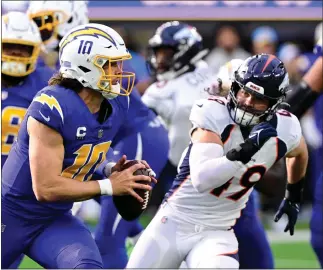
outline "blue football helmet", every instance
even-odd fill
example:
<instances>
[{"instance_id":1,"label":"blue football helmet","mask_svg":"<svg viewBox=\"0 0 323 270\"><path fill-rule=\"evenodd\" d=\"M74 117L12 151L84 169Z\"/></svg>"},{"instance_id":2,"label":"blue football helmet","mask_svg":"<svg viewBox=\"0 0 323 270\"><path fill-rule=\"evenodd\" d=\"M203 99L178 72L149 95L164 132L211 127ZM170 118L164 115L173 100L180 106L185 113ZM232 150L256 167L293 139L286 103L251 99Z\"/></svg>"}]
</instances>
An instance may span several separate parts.
<instances>
[{"instance_id":1,"label":"blue football helmet","mask_svg":"<svg viewBox=\"0 0 323 270\"><path fill-rule=\"evenodd\" d=\"M231 118L239 125L246 126L252 126L257 124L262 121L269 121L283 103L289 86L289 77L283 62L274 55L266 54L260 54L248 58L244 62L234 74L234 77L228 99L229 99L228 106ZM265 99L269 101L268 108L264 111L260 111L248 106L239 103L237 99L237 92L241 89L254 95L261 99Z\"/></svg>"},{"instance_id":2,"label":"blue football helmet","mask_svg":"<svg viewBox=\"0 0 323 270\"><path fill-rule=\"evenodd\" d=\"M170 80L184 73L195 69L195 64L203 58L208 52L208 50L203 48L202 38L195 28L189 25L176 21L170 21L172 22L167 22L158 27L153 37L149 40L148 49L148 67L152 75L156 76L158 81L166 80ZM157 59L157 51L162 48L168 49L168 54L161 60Z\"/></svg>"}]
</instances>

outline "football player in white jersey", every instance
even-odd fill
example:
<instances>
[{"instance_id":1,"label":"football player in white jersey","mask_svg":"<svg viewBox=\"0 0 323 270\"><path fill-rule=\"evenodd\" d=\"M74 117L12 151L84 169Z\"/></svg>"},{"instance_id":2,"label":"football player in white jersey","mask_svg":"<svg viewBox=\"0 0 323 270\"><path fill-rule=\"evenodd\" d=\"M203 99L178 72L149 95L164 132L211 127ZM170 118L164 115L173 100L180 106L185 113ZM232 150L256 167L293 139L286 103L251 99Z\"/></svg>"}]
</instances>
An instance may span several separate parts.
<instances>
[{"instance_id":1,"label":"football player in white jersey","mask_svg":"<svg viewBox=\"0 0 323 270\"><path fill-rule=\"evenodd\" d=\"M198 100L192 108L190 119L194 125L191 131L191 142L183 154L180 163L179 172L170 191L160 209L139 240L132 253L127 268L177 268L184 259L189 268L240 268L237 256L238 244L232 228L246 204L255 184L273 164L283 157L287 158L288 181L285 197L274 219L279 220L283 214L287 214L288 222L285 230L293 234L298 214L308 157L307 149L298 119L290 112L278 109L285 97L289 81L287 72L282 62L273 55L263 54L248 58L235 73L235 79L232 85L228 99L216 97Z\"/></svg>"},{"instance_id":2,"label":"football player in white jersey","mask_svg":"<svg viewBox=\"0 0 323 270\"><path fill-rule=\"evenodd\" d=\"M207 54L207 50L203 48L201 36L194 27L177 21L163 23L158 29L149 41L148 63L150 64L150 69L157 81L147 89L142 97L143 102L150 108L154 110L164 121L168 127L170 144L169 161L160 177L160 183L167 181L171 183L177 173L177 168L182 152L187 146L190 140L189 133L191 126L189 119L189 115L194 102L198 99L207 96L207 92L203 90L216 81L206 63L201 59ZM170 186L169 185L162 195L163 196Z\"/></svg>"},{"instance_id":3,"label":"football player in white jersey","mask_svg":"<svg viewBox=\"0 0 323 270\"><path fill-rule=\"evenodd\" d=\"M239 244L239 259L240 269L274 269L274 261L270 246L263 226L260 220L256 205L257 197L256 191L252 191L246 206L242 212L233 229ZM278 190L284 193L284 187L286 178L284 161L280 160L267 172L261 181L261 185L258 183L254 188L262 193L271 196L279 196L282 194L277 192ZM219 83L218 91L221 96L227 96L231 88L232 83L234 80L234 72L243 64L244 60L240 59L232 59L220 68L217 76ZM249 255L253 253L253 257Z\"/></svg>"}]
</instances>

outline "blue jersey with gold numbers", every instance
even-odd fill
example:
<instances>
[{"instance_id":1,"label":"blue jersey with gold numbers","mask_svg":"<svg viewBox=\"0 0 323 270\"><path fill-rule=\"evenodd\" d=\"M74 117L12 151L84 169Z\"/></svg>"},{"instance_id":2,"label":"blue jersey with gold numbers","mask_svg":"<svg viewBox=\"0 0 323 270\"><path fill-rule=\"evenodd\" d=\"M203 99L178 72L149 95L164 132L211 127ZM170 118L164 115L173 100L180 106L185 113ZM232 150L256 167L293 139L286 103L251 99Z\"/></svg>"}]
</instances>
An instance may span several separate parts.
<instances>
[{"instance_id":1,"label":"blue jersey with gold numbers","mask_svg":"<svg viewBox=\"0 0 323 270\"><path fill-rule=\"evenodd\" d=\"M72 202L56 202L52 203L38 202L32 189L32 183L28 156L29 140L29 136L27 132L27 118L31 116L40 122L60 133L63 139L65 151L61 176L74 179L76 181L85 181L90 180L92 175L98 166L104 161L106 154L115 135L123 123L127 122L129 103L129 97L120 96L109 101L112 111L109 117L102 124L98 122L96 114L92 114L84 102L76 92L59 86L48 86L39 92L31 104L23 121L18 136L18 140L12 145L12 150L3 168L2 195L2 201L6 207L28 218L44 218L70 210L72 206Z\"/></svg>"},{"instance_id":2,"label":"blue jersey with gold numbers","mask_svg":"<svg viewBox=\"0 0 323 270\"><path fill-rule=\"evenodd\" d=\"M8 155L12 145L14 141L17 137L20 126L28 108L33 98L39 90L48 85L48 81L53 73L48 67L44 67L42 68L38 68L31 74L22 82L18 85L9 88L3 87L2 90L2 122L1 126L2 130L1 139L1 167L3 167Z\"/></svg>"}]
</instances>

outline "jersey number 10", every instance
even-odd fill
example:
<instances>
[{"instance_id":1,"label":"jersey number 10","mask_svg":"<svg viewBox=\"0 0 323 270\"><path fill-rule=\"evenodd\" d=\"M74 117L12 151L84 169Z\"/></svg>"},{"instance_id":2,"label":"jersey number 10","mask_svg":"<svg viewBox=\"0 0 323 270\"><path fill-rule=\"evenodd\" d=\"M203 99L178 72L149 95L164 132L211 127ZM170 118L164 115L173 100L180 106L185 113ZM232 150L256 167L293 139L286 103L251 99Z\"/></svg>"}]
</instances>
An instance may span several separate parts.
<instances>
[{"instance_id":1,"label":"jersey number 10","mask_svg":"<svg viewBox=\"0 0 323 270\"><path fill-rule=\"evenodd\" d=\"M73 164L64 170L61 174L61 176L69 178L76 179L80 181L86 181L91 178L92 174L96 169L105 159L107 153L111 144L111 140L107 142L101 143L96 145L88 144L83 145L73 154L77 155L75 159ZM92 173L89 172L92 171Z\"/></svg>"}]
</instances>

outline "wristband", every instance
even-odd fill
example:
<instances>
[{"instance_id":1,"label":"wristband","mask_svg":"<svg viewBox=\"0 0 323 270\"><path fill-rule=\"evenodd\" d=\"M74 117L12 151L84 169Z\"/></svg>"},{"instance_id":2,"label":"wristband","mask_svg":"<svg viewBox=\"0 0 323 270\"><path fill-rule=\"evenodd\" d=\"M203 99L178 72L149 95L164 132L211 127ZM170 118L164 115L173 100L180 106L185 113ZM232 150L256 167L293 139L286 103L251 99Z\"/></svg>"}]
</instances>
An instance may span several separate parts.
<instances>
[{"instance_id":1,"label":"wristband","mask_svg":"<svg viewBox=\"0 0 323 270\"><path fill-rule=\"evenodd\" d=\"M99 184L101 192L101 195L107 195L111 196L113 195L113 191L112 186L110 179L106 178L106 179L96 181L99 183Z\"/></svg>"},{"instance_id":2,"label":"wristband","mask_svg":"<svg viewBox=\"0 0 323 270\"><path fill-rule=\"evenodd\" d=\"M292 202L296 203L300 203L301 201L302 194L304 183L304 179L301 180L297 182L298 183L292 184L288 183L286 187L285 195L286 199L290 200Z\"/></svg>"},{"instance_id":3,"label":"wristband","mask_svg":"<svg viewBox=\"0 0 323 270\"><path fill-rule=\"evenodd\" d=\"M111 174L112 167L116 165L116 163L114 162L110 162L106 164L104 168L103 172L106 177L109 177Z\"/></svg>"}]
</instances>

